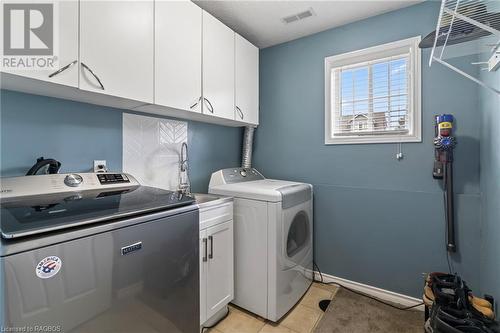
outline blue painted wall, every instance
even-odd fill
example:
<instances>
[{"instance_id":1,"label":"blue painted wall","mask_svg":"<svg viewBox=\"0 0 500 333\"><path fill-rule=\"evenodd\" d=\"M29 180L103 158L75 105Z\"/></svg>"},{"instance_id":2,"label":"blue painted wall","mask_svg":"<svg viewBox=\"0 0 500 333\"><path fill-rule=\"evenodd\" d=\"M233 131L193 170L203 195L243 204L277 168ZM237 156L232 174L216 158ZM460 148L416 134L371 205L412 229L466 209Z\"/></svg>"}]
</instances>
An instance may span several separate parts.
<instances>
[{"instance_id":1,"label":"blue painted wall","mask_svg":"<svg viewBox=\"0 0 500 333\"><path fill-rule=\"evenodd\" d=\"M261 124L256 133L254 164L268 177L294 180L313 183L315 192L315 258L322 271L332 275L417 297L422 295L422 272L447 270L445 251L445 229L442 191L439 182L432 178L433 154L433 114L452 113L456 116L459 145L456 150L455 177L457 229L459 253L453 256L453 264L473 288L479 288L479 247L480 233L479 156L480 122L476 112L478 105L478 91L476 85L438 64L428 67L429 50L422 53L422 79L423 143L403 144L404 159L400 162L395 159L397 144L345 145L324 145L324 58L329 56L419 35L424 36L434 30L440 4L436 2L425 2L418 5L364 20L276 46L260 50L260 114Z\"/></svg>"},{"instance_id":2,"label":"blue painted wall","mask_svg":"<svg viewBox=\"0 0 500 333\"><path fill-rule=\"evenodd\" d=\"M62 162L61 172L82 172L91 170L94 159L106 159L110 170L121 171L122 165L122 113L126 111L59 99L26 94L1 89L0 102L0 148L1 152L0 163L0 176L15 176L24 175L40 156L55 158ZM242 131L238 128L232 128L189 121L188 125L190 152L190 175L193 191L207 192L209 178L212 172L219 169L239 165Z\"/></svg>"},{"instance_id":3,"label":"blue painted wall","mask_svg":"<svg viewBox=\"0 0 500 333\"><path fill-rule=\"evenodd\" d=\"M480 93L481 117L482 115L481 130L481 175L482 209L481 274L481 288L483 293L492 294L500 302L500 185L500 95L496 95L485 89L481 88ZM500 88L500 70L494 73L482 72L482 79L498 89ZM500 314L500 309L497 301L497 314Z\"/></svg>"}]
</instances>

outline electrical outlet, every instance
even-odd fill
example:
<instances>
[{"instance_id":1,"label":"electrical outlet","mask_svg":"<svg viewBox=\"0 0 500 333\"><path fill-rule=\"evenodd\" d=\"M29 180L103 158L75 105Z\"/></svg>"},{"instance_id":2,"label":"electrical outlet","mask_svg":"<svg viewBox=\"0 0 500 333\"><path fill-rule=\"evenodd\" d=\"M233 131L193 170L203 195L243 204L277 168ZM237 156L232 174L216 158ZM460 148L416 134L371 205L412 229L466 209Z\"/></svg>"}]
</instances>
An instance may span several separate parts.
<instances>
[{"instance_id":1,"label":"electrical outlet","mask_svg":"<svg viewBox=\"0 0 500 333\"><path fill-rule=\"evenodd\" d=\"M94 160L94 166L93 168L95 173L102 172L106 172L107 170L106 160Z\"/></svg>"}]
</instances>

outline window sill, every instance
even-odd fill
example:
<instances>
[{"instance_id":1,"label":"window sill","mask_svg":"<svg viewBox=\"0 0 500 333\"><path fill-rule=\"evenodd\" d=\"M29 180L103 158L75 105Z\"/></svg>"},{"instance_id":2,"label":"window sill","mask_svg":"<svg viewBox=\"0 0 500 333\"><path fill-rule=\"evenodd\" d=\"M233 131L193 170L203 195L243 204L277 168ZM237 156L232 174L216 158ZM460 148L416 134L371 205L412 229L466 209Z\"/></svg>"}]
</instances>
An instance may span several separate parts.
<instances>
[{"instance_id":1,"label":"window sill","mask_svg":"<svg viewBox=\"0 0 500 333\"><path fill-rule=\"evenodd\" d=\"M325 138L325 145L332 145L355 144L369 144L392 143L417 143L422 142L421 136L383 136L377 135L375 136L355 136L345 137Z\"/></svg>"}]
</instances>

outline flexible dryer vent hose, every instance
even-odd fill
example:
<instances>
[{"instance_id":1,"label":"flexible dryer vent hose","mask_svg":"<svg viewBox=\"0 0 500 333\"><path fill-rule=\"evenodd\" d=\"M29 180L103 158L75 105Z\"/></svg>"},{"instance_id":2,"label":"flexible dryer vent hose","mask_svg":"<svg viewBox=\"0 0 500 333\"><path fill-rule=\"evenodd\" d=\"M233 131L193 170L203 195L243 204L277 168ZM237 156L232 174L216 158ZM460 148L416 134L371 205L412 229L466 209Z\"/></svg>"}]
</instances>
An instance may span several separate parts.
<instances>
[{"instance_id":1,"label":"flexible dryer vent hose","mask_svg":"<svg viewBox=\"0 0 500 333\"><path fill-rule=\"evenodd\" d=\"M250 169L252 166L252 158L253 142L253 138L255 127L250 126L246 126L244 132L243 142L242 159L242 168L246 169Z\"/></svg>"}]
</instances>

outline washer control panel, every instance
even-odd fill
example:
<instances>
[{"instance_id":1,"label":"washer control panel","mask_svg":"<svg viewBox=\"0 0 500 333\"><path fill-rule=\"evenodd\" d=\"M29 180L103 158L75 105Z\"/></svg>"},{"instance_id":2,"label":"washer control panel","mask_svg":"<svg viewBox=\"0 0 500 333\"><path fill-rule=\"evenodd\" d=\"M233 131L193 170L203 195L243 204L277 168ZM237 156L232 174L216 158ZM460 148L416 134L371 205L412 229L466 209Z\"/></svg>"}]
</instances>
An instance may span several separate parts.
<instances>
[{"instance_id":1,"label":"washer control panel","mask_svg":"<svg viewBox=\"0 0 500 333\"><path fill-rule=\"evenodd\" d=\"M99 180L99 182L103 185L111 184L128 183L130 182L126 174L108 173L98 173L97 176Z\"/></svg>"},{"instance_id":2,"label":"washer control panel","mask_svg":"<svg viewBox=\"0 0 500 333\"><path fill-rule=\"evenodd\" d=\"M249 169L239 168L230 168L221 170L225 183L236 183L240 182L260 180L265 179L258 171L253 168Z\"/></svg>"},{"instance_id":3,"label":"washer control panel","mask_svg":"<svg viewBox=\"0 0 500 333\"><path fill-rule=\"evenodd\" d=\"M0 199L4 199L25 196L41 195L83 191L92 190L98 190L114 188L122 188L126 187L139 186L140 184L132 175L123 173L72 173L70 174L52 174L16 177L2 178L0 182Z\"/></svg>"}]
</instances>

